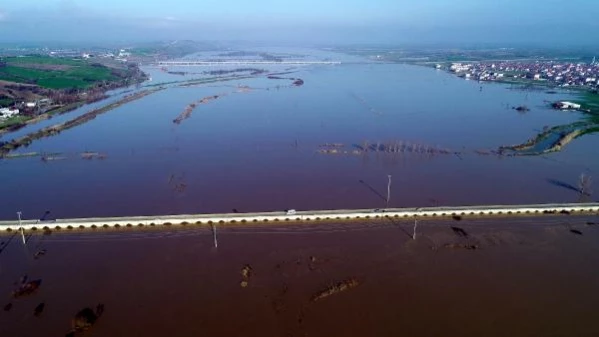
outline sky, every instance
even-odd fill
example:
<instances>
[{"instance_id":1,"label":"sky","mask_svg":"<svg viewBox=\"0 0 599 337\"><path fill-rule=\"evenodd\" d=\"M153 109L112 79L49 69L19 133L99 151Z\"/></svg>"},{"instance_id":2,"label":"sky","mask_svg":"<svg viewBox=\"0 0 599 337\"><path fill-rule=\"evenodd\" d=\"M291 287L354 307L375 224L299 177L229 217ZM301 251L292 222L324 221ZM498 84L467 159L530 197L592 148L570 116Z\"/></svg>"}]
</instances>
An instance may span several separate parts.
<instances>
[{"instance_id":1,"label":"sky","mask_svg":"<svg viewBox=\"0 0 599 337\"><path fill-rule=\"evenodd\" d=\"M0 0L0 42L33 42L56 41L74 42L95 41L101 42L148 41L177 39L243 41L308 44L462 44L523 44L554 45L588 45L599 44L596 34L599 30L599 0L15 0Z\"/></svg>"}]
</instances>

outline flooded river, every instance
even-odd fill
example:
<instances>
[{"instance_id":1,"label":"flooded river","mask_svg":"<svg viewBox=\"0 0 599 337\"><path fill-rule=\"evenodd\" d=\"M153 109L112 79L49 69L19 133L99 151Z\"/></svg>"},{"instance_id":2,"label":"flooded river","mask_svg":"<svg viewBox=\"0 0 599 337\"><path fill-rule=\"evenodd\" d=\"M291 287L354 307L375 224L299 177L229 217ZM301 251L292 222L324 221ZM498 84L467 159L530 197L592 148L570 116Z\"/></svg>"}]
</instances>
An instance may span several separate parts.
<instances>
[{"instance_id":1,"label":"flooded river","mask_svg":"<svg viewBox=\"0 0 599 337\"><path fill-rule=\"evenodd\" d=\"M172 68L189 73L184 76L165 73L158 68L146 68L153 80L145 85L169 83L168 88L108 112L85 124L51 137L36 141L19 152L60 153L64 160L45 162L38 157L0 161L1 191L0 218L13 220L16 211L22 211L25 218L38 218L48 210L52 217L72 217L262 211L289 209L369 208L386 206L387 175L392 175L390 207L413 206L561 202L576 202L579 197L575 187L579 175L584 172L592 176L599 162L595 136L582 137L566 147L562 152L540 157L512 158L480 155L475 152L495 150L504 145L519 144L532 137L545 127L569 123L581 118L579 113L550 110L548 102L572 97L567 93L549 94L542 91L521 91L502 84L481 84L428 68L405 65L346 62L336 66L265 67L268 72L251 78L182 87L171 82L208 77L201 72L220 68ZM460 155L383 154L372 151L358 155L350 154L366 141L370 143L396 141L452 150ZM215 94L220 98L197 106L189 118L178 124L172 123L189 104ZM342 143L347 155L318 154L321 144ZM86 151L102 153L106 159L83 160L79 154ZM531 110L520 114L511 107L527 105ZM301 78L305 84L295 87L289 78ZM92 109L86 107L72 113L74 117ZM268 74L290 72L274 76L286 79L269 79ZM342 56L333 54L330 58L345 61ZM35 130L41 126L35 125L25 129Z\"/></svg>"},{"instance_id":2,"label":"flooded river","mask_svg":"<svg viewBox=\"0 0 599 337\"><path fill-rule=\"evenodd\" d=\"M577 180L580 174L595 175L599 163L597 136L580 137L559 152L544 156L503 157L487 154L505 145L520 144L546 128L580 120L580 113L551 110L548 102L573 98L568 92L521 91L504 84L481 84L428 68L394 64L375 64L361 61L332 66L266 67L267 72L251 77L184 86L182 81L210 78L201 72L220 68L180 68L184 75L147 67L152 80L133 91L163 85L165 89L105 113L84 124L33 143L17 152L59 153L62 160L43 161L38 157L0 160L0 219L15 219L18 210L26 219L137 215L385 207L572 202L578 201ZM486 220L430 220L417 224L393 220L363 222L218 227L216 235L210 228L195 226L158 229L49 232L23 237L18 233L0 233L0 336L63 336L71 331L73 317L78 326L93 325L87 336L599 336L599 324L595 313L599 300L599 226L597 217L563 217ZM4 136L5 141L75 117L119 99L128 93L117 92L109 99ZM434 154L363 152L361 146L381 142L448 150ZM319 153L325 143L342 153ZM511 108L523 105L531 109L524 114ZM82 151L100 154L82 159ZM388 175L393 178L387 201Z\"/></svg>"},{"instance_id":3,"label":"flooded river","mask_svg":"<svg viewBox=\"0 0 599 337\"><path fill-rule=\"evenodd\" d=\"M63 336L70 331L72 318L86 306L93 310L100 304L105 309L85 336L403 336L597 336L599 328L595 313L599 297L599 229L592 218L563 216L539 219L527 218L496 220L439 220L419 222L413 240L414 226L408 222L330 223L278 226L269 225L227 226L217 228L218 248L214 247L213 233L206 227L175 227L165 230L99 230L95 232L39 233L29 238L25 246L18 234L0 254L0 311L0 336ZM10 293L19 287L25 275L28 281L42 280L39 288L29 295L13 298ZM12 236L3 234L0 241L7 242ZM43 302L43 311L33 314ZM351 286L339 286L351 280Z\"/></svg>"}]
</instances>

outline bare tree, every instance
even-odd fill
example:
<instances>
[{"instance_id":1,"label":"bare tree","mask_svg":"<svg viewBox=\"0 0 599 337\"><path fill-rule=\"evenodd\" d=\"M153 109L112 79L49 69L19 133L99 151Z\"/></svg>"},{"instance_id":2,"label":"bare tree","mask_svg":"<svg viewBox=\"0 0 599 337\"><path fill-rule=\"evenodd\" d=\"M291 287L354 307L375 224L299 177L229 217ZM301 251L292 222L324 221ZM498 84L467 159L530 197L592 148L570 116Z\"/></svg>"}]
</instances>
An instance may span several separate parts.
<instances>
[{"instance_id":1,"label":"bare tree","mask_svg":"<svg viewBox=\"0 0 599 337\"><path fill-rule=\"evenodd\" d=\"M416 234L418 222L417 220L414 220L413 234L412 237L413 240L416 240Z\"/></svg>"},{"instance_id":2,"label":"bare tree","mask_svg":"<svg viewBox=\"0 0 599 337\"><path fill-rule=\"evenodd\" d=\"M369 143L366 139L365 141L363 141L362 145L362 149L364 152L368 152L369 147Z\"/></svg>"},{"instance_id":3,"label":"bare tree","mask_svg":"<svg viewBox=\"0 0 599 337\"><path fill-rule=\"evenodd\" d=\"M579 193L583 196L591 196L592 192L591 188L592 182L592 177L584 173L582 173L579 178L578 185Z\"/></svg>"},{"instance_id":4,"label":"bare tree","mask_svg":"<svg viewBox=\"0 0 599 337\"><path fill-rule=\"evenodd\" d=\"M392 175L389 174L388 177L388 183L386 205L387 209L389 207L389 203L391 194L391 181Z\"/></svg>"}]
</instances>

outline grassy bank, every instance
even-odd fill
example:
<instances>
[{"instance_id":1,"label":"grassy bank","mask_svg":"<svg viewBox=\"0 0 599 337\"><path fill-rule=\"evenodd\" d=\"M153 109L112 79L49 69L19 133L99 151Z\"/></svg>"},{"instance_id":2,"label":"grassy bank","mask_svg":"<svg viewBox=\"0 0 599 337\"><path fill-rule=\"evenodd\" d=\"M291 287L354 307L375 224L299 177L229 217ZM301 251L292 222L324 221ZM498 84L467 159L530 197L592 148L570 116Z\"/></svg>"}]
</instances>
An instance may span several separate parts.
<instances>
[{"instance_id":1,"label":"grassy bank","mask_svg":"<svg viewBox=\"0 0 599 337\"><path fill-rule=\"evenodd\" d=\"M1 59L3 63L0 67L0 80L21 83L34 84L47 89L86 88L92 86L99 82L106 81L110 82L121 79L127 76L126 69L122 69L110 68L104 65L85 60L45 57L47 56L32 56L30 57L13 57Z\"/></svg>"}]
</instances>

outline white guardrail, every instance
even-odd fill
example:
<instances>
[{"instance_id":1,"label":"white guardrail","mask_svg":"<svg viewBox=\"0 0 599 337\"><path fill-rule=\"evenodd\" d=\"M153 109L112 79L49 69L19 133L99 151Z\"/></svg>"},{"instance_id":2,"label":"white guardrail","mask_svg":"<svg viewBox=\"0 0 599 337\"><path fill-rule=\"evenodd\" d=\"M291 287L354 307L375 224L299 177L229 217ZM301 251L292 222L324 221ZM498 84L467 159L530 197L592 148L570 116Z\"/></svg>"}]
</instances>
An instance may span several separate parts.
<instances>
[{"instance_id":1,"label":"white guardrail","mask_svg":"<svg viewBox=\"0 0 599 337\"><path fill-rule=\"evenodd\" d=\"M72 229L133 227L179 225L200 225L281 222L345 221L388 218L409 218L416 219L459 216L466 217L490 217L552 215L566 214L599 215L599 203L580 203L576 204L558 204L512 205L473 206L406 208L394 208L343 210L331 210L280 212L246 213L212 214L118 217L66 219L58 219L50 221L28 220L0 221L0 231L32 230L49 229Z\"/></svg>"}]
</instances>

